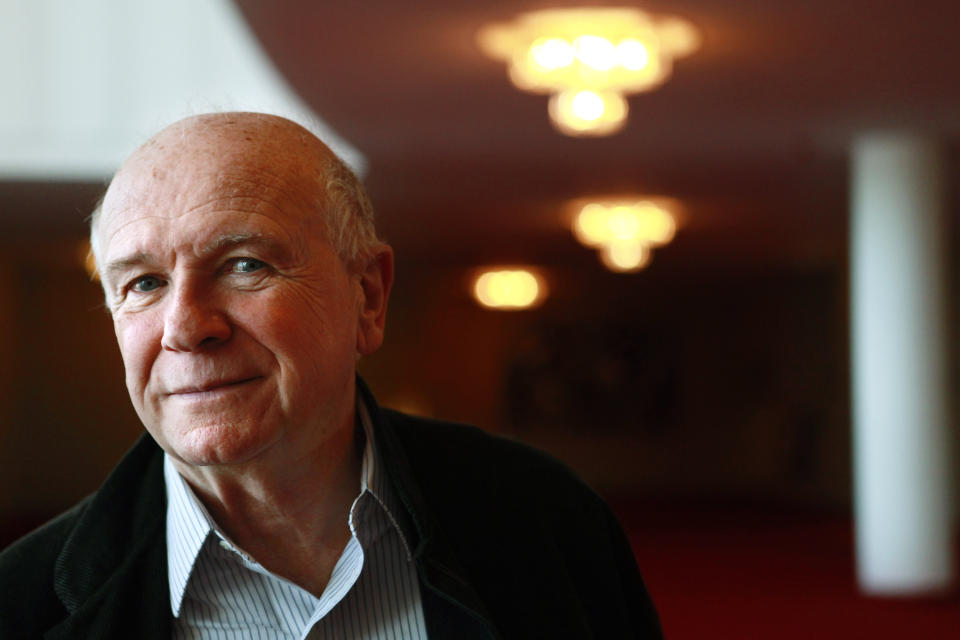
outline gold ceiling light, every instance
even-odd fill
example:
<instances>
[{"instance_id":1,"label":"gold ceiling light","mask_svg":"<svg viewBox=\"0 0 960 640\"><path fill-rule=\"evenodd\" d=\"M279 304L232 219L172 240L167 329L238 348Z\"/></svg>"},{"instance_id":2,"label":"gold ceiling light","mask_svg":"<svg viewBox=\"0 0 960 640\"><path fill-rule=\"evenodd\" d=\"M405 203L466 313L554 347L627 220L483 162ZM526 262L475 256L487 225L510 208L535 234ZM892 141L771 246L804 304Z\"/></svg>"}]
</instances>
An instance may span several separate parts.
<instances>
[{"instance_id":1,"label":"gold ceiling light","mask_svg":"<svg viewBox=\"0 0 960 640\"><path fill-rule=\"evenodd\" d=\"M651 259L651 250L669 243L676 234L680 212L679 204L674 200L666 198L606 198L594 200L573 202L571 206L573 213L570 227L578 241L586 247L597 249L601 260L608 269L618 272L635 272L645 267Z\"/></svg>"},{"instance_id":2,"label":"gold ceiling light","mask_svg":"<svg viewBox=\"0 0 960 640\"><path fill-rule=\"evenodd\" d=\"M653 15L634 8L584 7L540 10L522 14L510 22L491 24L480 30L477 41L488 56L508 62L508 75L514 85L525 91L550 94L549 112L552 123L562 133L573 136L600 136L613 134L625 125L628 111L625 95L651 90L665 82L670 75L674 59L688 55L699 47L699 33L688 21L672 16Z\"/></svg>"},{"instance_id":3,"label":"gold ceiling light","mask_svg":"<svg viewBox=\"0 0 960 640\"><path fill-rule=\"evenodd\" d=\"M474 275L472 290L474 297L482 306L492 309L503 310L518 310L532 308L542 303L546 296L546 287L544 279L534 270L527 268L501 268L483 270Z\"/></svg>"}]
</instances>

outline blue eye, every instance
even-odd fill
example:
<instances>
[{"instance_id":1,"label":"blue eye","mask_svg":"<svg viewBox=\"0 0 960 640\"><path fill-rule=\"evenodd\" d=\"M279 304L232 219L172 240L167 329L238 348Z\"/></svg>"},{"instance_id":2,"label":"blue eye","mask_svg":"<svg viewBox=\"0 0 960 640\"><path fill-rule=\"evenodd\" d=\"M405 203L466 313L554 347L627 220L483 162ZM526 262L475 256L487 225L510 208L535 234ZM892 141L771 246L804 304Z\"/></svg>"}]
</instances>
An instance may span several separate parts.
<instances>
[{"instance_id":1,"label":"blue eye","mask_svg":"<svg viewBox=\"0 0 960 640\"><path fill-rule=\"evenodd\" d=\"M262 261L251 258L240 258L235 261L233 267L233 271L239 273L250 273L264 268L267 265Z\"/></svg>"},{"instance_id":2,"label":"blue eye","mask_svg":"<svg viewBox=\"0 0 960 640\"><path fill-rule=\"evenodd\" d=\"M155 276L143 276L137 279L132 283L131 290L144 293L153 291L163 285L163 281Z\"/></svg>"}]
</instances>

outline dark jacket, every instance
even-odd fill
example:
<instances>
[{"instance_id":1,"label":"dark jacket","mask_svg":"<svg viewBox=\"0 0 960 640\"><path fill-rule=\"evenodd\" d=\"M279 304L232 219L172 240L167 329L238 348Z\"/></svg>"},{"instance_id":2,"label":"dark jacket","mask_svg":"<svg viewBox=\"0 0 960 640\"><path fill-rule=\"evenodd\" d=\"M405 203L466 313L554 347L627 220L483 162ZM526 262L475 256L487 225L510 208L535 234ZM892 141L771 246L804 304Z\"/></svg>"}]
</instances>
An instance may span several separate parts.
<instances>
[{"instance_id":1,"label":"dark jacket","mask_svg":"<svg viewBox=\"0 0 960 640\"><path fill-rule=\"evenodd\" d=\"M416 418L378 408L361 383L360 390L368 404L384 466L407 513L398 520L415 554L427 627L432 638L661 638L659 622L623 533L604 503L561 465L534 450L472 428ZM146 435L133 446L96 494L0 553L0 639L25 638L170 638L171 624L165 542L165 498L161 449Z\"/></svg>"}]
</instances>

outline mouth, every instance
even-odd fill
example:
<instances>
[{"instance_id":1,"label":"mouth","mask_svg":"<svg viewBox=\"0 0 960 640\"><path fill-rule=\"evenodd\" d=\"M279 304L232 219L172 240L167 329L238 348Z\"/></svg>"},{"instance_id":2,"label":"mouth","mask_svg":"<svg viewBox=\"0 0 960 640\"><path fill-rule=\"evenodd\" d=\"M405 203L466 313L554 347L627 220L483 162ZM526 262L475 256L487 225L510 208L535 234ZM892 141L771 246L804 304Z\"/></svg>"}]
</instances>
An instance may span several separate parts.
<instances>
[{"instance_id":1,"label":"mouth","mask_svg":"<svg viewBox=\"0 0 960 640\"><path fill-rule=\"evenodd\" d=\"M165 395L171 396L192 397L199 397L206 394L213 394L219 392L232 390L257 381L262 379L261 375L233 380L205 382L197 385L188 385L174 389Z\"/></svg>"}]
</instances>

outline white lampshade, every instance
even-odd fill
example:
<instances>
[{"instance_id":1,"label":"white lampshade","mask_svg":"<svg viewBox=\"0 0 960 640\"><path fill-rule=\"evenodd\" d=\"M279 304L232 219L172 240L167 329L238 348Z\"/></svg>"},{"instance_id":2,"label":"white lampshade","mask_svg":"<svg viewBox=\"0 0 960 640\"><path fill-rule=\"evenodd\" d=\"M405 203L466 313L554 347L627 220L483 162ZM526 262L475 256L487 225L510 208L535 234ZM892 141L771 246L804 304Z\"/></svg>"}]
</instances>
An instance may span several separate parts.
<instances>
[{"instance_id":1,"label":"white lampshade","mask_svg":"<svg viewBox=\"0 0 960 640\"><path fill-rule=\"evenodd\" d=\"M366 166L362 155L332 131L291 89L262 49L242 16L231 0L0 0L0 164L0 179L101 180L111 175L130 152L164 126L187 115L222 110L258 111L286 116L312 130L360 174Z\"/></svg>"}]
</instances>

